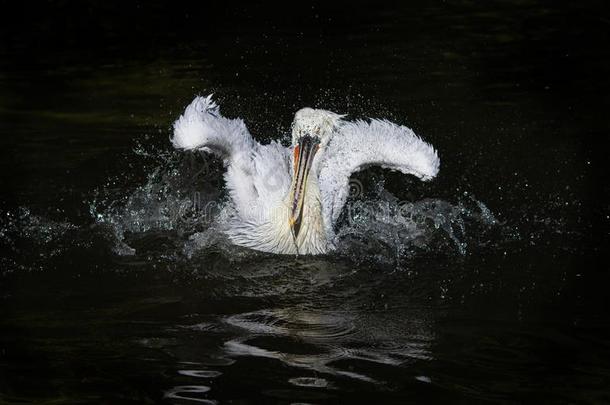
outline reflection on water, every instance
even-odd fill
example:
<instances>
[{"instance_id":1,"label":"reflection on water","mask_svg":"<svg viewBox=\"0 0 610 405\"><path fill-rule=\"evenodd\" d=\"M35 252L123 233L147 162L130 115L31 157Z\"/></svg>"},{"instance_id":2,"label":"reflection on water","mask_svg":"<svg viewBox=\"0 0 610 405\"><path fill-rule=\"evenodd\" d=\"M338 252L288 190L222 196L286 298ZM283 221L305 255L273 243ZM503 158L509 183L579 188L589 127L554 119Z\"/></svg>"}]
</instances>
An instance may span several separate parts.
<instances>
[{"instance_id":1,"label":"reflection on water","mask_svg":"<svg viewBox=\"0 0 610 405\"><path fill-rule=\"evenodd\" d=\"M208 400L204 398L200 398L199 396L209 391L211 388L203 385L189 385L187 386L178 386L173 388L165 393L165 398L171 399L175 399L186 400L195 402L200 403L204 403L213 404L217 403L216 401Z\"/></svg>"},{"instance_id":2,"label":"reflection on water","mask_svg":"<svg viewBox=\"0 0 610 405\"><path fill-rule=\"evenodd\" d=\"M366 361L391 366L398 366L412 359L428 359L427 346L431 338L416 319L406 323L402 318L402 325L393 325L392 329L375 329L376 325L360 321L357 327L355 323L354 314L346 313L330 314L296 310L279 310L233 315L224 321L243 330L247 333L225 343L226 352L232 356L257 356L278 360L289 366L302 368L324 374L347 377L373 383L379 382L371 376L348 370L356 368L367 370ZM292 353L278 351L277 348L287 347L298 353ZM403 327L413 323L418 325L417 329L411 330ZM391 335L392 330L400 335ZM378 332L370 335L369 330Z\"/></svg>"},{"instance_id":3,"label":"reflection on water","mask_svg":"<svg viewBox=\"0 0 610 405\"><path fill-rule=\"evenodd\" d=\"M296 377L298 378L293 378L288 381L295 386L307 387L324 388L328 388L328 383L325 379L321 378L301 377Z\"/></svg>"}]
</instances>

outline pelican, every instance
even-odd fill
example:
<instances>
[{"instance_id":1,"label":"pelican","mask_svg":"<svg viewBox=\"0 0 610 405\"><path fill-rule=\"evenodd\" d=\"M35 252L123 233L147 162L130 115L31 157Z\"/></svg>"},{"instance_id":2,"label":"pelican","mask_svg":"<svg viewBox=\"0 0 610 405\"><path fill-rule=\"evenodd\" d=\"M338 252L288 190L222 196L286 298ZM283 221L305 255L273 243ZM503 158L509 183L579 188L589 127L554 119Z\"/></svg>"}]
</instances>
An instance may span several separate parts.
<instances>
[{"instance_id":1,"label":"pelican","mask_svg":"<svg viewBox=\"0 0 610 405\"><path fill-rule=\"evenodd\" d=\"M351 174L370 166L377 166L413 175L424 181L432 180L438 173L440 162L436 150L408 128L385 120L376 119L349 121L343 115L320 109L304 108L296 112L292 125L292 141L290 147L285 147L277 140L264 145L253 139L243 120L223 117L218 106L211 96L196 97L173 125L172 145L178 150L202 150L220 157L226 169L224 178L232 207L232 213L223 231L234 244L270 253L310 255L323 254L334 249L335 225L348 196L349 181Z\"/></svg>"}]
</instances>

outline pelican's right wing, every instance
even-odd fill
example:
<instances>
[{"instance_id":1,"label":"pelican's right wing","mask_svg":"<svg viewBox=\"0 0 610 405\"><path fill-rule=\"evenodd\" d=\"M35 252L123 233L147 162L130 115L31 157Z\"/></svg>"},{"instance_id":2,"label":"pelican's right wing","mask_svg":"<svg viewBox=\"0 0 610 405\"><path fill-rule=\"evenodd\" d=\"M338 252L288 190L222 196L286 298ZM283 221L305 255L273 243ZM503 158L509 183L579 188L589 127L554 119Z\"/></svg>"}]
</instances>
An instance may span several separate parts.
<instances>
[{"instance_id":1,"label":"pelican's right wing","mask_svg":"<svg viewBox=\"0 0 610 405\"><path fill-rule=\"evenodd\" d=\"M439 170L440 162L436 150L429 144L424 141L409 128L392 123L386 120L373 119L369 122L361 120L353 122L344 122L333 136L324 153L324 159L321 163L319 178L325 225L330 231L339 216L347 198L349 190L349 179L351 174L371 166L379 166L407 174L411 174L425 181L430 180L435 177Z\"/></svg>"},{"instance_id":2,"label":"pelican's right wing","mask_svg":"<svg viewBox=\"0 0 610 405\"><path fill-rule=\"evenodd\" d=\"M254 141L242 119L230 119L223 117L220 113L218 105L213 101L211 95L206 97L196 97L174 124L174 135L171 140L172 144L176 149L189 150L196 150L201 149L219 156L227 163L242 153L248 153L259 144Z\"/></svg>"}]
</instances>

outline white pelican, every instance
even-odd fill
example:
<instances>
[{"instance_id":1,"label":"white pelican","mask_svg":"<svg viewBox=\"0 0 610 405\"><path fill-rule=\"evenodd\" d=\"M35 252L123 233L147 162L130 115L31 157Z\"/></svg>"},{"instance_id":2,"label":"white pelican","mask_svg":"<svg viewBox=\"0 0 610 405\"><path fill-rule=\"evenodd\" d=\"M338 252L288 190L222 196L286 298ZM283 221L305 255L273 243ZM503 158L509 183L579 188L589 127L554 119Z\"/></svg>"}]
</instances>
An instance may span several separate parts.
<instances>
[{"instance_id":1,"label":"white pelican","mask_svg":"<svg viewBox=\"0 0 610 405\"><path fill-rule=\"evenodd\" d=\"M434 148L416 135L411 129L384 120L346 121L343 115L320 109L303 108L296 113L292 125L292 144L288 149L276 141L263 145L254 140L241 119L229 119L222 116L216 103L209 97L196 97L174 124L174 135L171 141L175 148L185 150L204 150L222 158L226 169L224 177L233 207L233 213L224 232L233 243L262 251L283 254L322 254L334 249L334 227L348 196L349 179L351 174L367 167L375 165L413 175L425 181L435 177L439 169L440 161Z\"/></svg>"}]
</instances>

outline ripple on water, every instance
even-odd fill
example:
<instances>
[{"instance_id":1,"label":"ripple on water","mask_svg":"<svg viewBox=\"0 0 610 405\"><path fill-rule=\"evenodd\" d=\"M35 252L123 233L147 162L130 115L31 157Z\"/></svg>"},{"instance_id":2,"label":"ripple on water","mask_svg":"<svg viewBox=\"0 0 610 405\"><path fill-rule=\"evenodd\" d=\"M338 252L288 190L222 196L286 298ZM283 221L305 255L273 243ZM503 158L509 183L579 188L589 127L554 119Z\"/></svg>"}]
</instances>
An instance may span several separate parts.
<instances>
[{"instance_id":1,"label":"ripple on water","mask_svg":"<svg viewBox=\"0 0 610 405\"><path fill-rule=\"evenodd\" d=\"M302 387L321 388L327 388L329 384L327 380L323 378L305 377L297 377L289 379L289 383L293 384L293 385Z\"/></svg>"},{"instance_id":2,"label":"ripple on water","mask_svg":"<svg viewBox=\"0 0 610 405\"><path fill-rule=\"evenodd\" d=\"M334 341L347 338L356 331L350 313L330 313L319 311L308 311L297 309L281 309L279 310L265 310L235 315L225 318L225 322L231 325L245 330L252 334L268 334L282 336L290 336L314 344L332 343Z\"/></svg>"},{"instance_id":3,"label":"ripple on water","mask_svg":"<svg viewBox=\"0 0 610 405\"><path fill-rule=\"evenodd\" d=\"M222 373L218 371L212 370L178 370L178 373L182 375L187 376L198 378L215 378L221 375L222 375Z\"/></svg>"},{"instance_id":4,"label":"ripple on water","mask_svg":"<svg viewBox=\"0 0 610 405\"><path fill-rule=\"evenodd\" d=\"M239 335L225 342L224 349L228 356L246 356L270 358L280 361L289 366L306 369L321 373L351 378L374 383L379 381L368 374L367 367L361 367L357 373L350 366L353 362L375 364L380 366L400 367L409 359L417 358L426 359L424 353L429 342L420 341L410 342L408 336L385 336L390 340L398 339L402 342L388 345L371 346L367 337L359 333L356 327L358 320L350 312L338 312L308 311L301 309L280 309L259 311L229 316L224 321L228 324L238 328ZM309 380L297 379L290 383L305 383Z\"/></svg>"},{"instance_id":5,"label":"ripple on water","mask_svg":"<svg viewBox=\"0 0 610 405\"><path fill-rule=\"evenodd\" d=\"M181 386L176 386L165 392L164 397L168 399L186 400L201 403L212 404L216 404L216 401L200 397L201 395L206 393L210 391L210 387L203 385L185 385Z\"/></svg>"}]
</instances>

